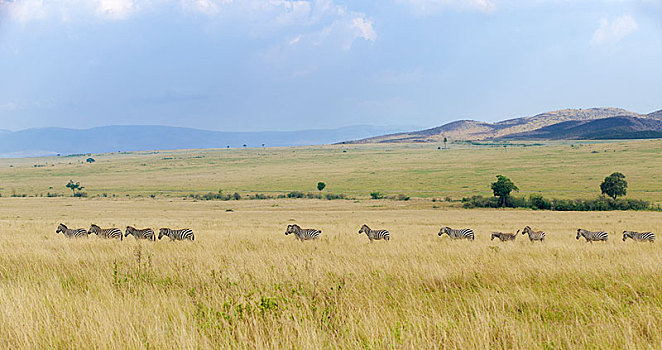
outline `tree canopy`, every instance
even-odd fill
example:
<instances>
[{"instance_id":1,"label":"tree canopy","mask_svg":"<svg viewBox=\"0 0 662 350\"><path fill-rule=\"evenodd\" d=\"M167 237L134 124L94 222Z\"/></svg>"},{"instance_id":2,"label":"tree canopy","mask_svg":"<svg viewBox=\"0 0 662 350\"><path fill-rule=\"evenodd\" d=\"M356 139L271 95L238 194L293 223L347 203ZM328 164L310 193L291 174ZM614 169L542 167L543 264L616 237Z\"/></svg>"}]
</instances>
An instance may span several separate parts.
<instances>
[{"instance_id":1,"label":"tree canopy","mask_svg":"<svg viewBox=\"0 0 662 350\"><path fill-rule=\"evenodd\" d=\"M66 185L66 187L72 190L74 198L76 195L76 190L80 191L85 187L81 186L80 182L75 182L72 180L70 180Z\"/></svg>"},{"instance_id":2,"label":"tree canopy","mask_svg":"<svg viewBox=\"0 0 662 350\"><path fill-rule=\"evenodd\" d=\"M600 185L601 193L615 199L620 196L625 196L627 192L627 188L628 184L625 179L625 175L619 172L615 172L610 175L606 177Z\"/></svg>"},{"instance_id":3,"label":"tree canopy","mask_svg":"<svg viewBox=\"0 0 662 350\"><path fill-rule=\"evenodd\" d=\"M519 191L518 187L508 178L502 175L497 175L497 181L491 184L491 188L495 196L499 198L499 206L506 206L508 203L508 199L512 191Z\"/></svg>"}]
</instances>

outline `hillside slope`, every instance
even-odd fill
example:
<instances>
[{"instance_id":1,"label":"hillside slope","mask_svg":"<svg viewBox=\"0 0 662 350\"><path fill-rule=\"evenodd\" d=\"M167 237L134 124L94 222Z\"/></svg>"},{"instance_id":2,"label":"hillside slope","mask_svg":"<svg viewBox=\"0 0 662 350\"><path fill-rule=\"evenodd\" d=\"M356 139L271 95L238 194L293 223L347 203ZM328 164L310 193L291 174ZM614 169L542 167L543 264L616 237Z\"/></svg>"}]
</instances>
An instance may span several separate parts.
<instances>
[{"instance_id":1,"label":"hillside slope","mask_svg":"<svg viewBox=\"0 0 662 350\"><path fill-rule=\"evenodd\" d=\"M618 108L592 108L588 109L566 109L548 112L529 117L516 118L494 123L489 123L470 120L462 120L453 122L434 128L419 131L393 134L363 139L343 143L391 143L414 142L439 142L446 138L455 140L459 139L466 140L478 140L502 138L511 135L518 135L522 137L526 133L561 123L570 122L583 122L614 117L635 117L642 120L662 120L662 111L655 112L647 115L637 113ZM540 132L539 135L551 132L551 130ZM579 124L568 124L571 126Z\"/></svg>"},{"instance_id":2,"label":"hillside slope","mask_svg":"<svg viewBox=\"0 0 662 350\"><path fill-rule=\"evenodd\" d=\"M653 138L662 138L662 120L638 118L636 117L618 116L614 117L585 121L567 121L544 127L533 131L513 134L502 137L502 139L514 139L518 140L533 139L537 140L544 139L549 140L572 139L630 139Z\"/></svg>"}]
</instances>

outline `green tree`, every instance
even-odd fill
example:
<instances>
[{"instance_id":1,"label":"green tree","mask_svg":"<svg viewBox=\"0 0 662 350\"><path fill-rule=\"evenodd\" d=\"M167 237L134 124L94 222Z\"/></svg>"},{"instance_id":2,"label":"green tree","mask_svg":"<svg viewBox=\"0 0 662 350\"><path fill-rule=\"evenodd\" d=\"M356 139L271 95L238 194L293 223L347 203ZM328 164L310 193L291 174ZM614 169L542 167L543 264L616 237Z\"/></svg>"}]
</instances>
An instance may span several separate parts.
<instances>
[{"instance_id":1,"label":"green tree","mask_svg":"<svg viewBox=\"0 0 662 350\"><path fill-rule=\"evenodd\" d=\"M491 189L493 190L494 196L499 198L498 203L499 206L507 206L510 194L513 190L518 191L518 187L508 178L502 175L497 175L497 181L491 184Z\"/></svg>"},{"instance_id":2,"label":"green tree","mask_svg":"<svg viewBox=\"0 0 662 350\"><path fill-rule=\"evenodd\" d=\"M66 185L66 187L72 190L74 198L76 195L76 190L80 191L85 187L81 186L80 182L75 182L72 180L70 180Z\"/></svg>"},{"instance_id":3,"label":"green tree","mask_svg":"<svg viewBox=\"0 0 662 350\"><path fill-rule=\"evenodd\" d=\"M445 136L443 140L444 144L444 149L446 149L447 139Z\"/></svg>"},{"instance_id":4,"label":"green tree","mask_svg":"<svg viewBox=\"0 0 662 350\"><path fill-rule=\"evenodd\" d=\"M88 163L92 163L95 162L95 159L90 157L86 159L87 164Z\"/></svg>"},{"instance_id":5,"label":"green tree","mask_svg":"<svg viewBox=\"0 0 662 350\"><path fill-rule=\"evenodd\" d=\"M371 193L370 194L371 198L374 199L382 199L384 196L379 192L373 192Z\"/></svg>"},{"instance_id":6,"label":"green tree","mask_svg":"<svg viewBox=\"0 0 662 350\"><path fill-rule=\"evenodd\" d=\"M625 175L619 172L615 172L608 176L607 176L601 184L600 187L602 194L606 195L614 199L620 196L625 196L627 192L627 188L628 184L625 179Z\"/></svg>"},{"instance_id":7,"label":"green tree","mask_svg":"<svg viewBox=\"0 0 662 350\"><path fill-rule=\"evenodd\" d=\"M327 185L323 182L319 182L318 181L317 186L318 191L322 191L326 186Z\"/></svg>"}]
</instances>

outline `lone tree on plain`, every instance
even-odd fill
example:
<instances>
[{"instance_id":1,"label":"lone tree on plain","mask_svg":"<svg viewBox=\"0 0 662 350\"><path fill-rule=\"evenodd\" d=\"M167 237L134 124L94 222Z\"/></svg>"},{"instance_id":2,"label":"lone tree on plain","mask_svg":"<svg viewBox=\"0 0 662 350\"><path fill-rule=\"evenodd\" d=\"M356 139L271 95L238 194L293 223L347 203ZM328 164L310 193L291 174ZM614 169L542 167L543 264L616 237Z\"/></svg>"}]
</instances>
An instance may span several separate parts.
<instances>
[{"instance_id":1,"label":"lone tree on plain","mask_svg":"<svg viewBox=\"0 0 662 350\"><path fill-rule=\"evenodd\" d=\"M620 196L625 196L627 192L627 187L628 185L625 179L625 175L619 172L615 172L608 176L607 176L601 184L600 187L602 194L606 195L610 197L615 200Z\"/></svg>"},{"instance_id":2,"label":"lone tree on plain","mask_svg":"<svg viewBox=\"0 0 662 350\"><path fill-rule=\"evenodd\" d=\"M444 149L446 149L447 139L445 136L443 140L444 144Z\"/></svg>"},{"instance_id":3,"label":"lone tree on plain","mask_svg":"<svg viewBox=\"0 0 662 350\"><path fill-rule=\"evenodd\" d=\"M493 190L494 196L499 198L498 203L499 206L507 206L509 197L511 192L519 190L517 186L508 178L502 175L497 175L497 181L491 184L491 189Z\"/></svg>"},{"instance_id":4,"label":"lone tree on plain","mask_svg":"<svg viewBox=\"0 0 662 350\"><path fill-rule=\"evenodd\" d=\"M91 164L91 163L95 162L95 159L90 157L86 159L86 162Z\"/></svg>"},{"instance_id":5,"label":"lone tree on plain","mask_svg":"<svg viewBox=\"0 0 662 350\"><path fill-rule=\"evenodd\" d=\"M322 191L326 186L327 185L323 182L319 182L318 181L317 186L318 191Z\"/></svg>"},{"instance_id":6,"label":"lone tree on plain","mask_svg":"<svg viewBox=\"0 0 662 350\"><path fill-rule=\"evenodd\" d=\"M72 190L74 198L76 195L76 190L80 191L85 187L81 186L80 182L75 182L72 180L70 180L66 185L66 187Z\"/></svg>"}]
</instances>

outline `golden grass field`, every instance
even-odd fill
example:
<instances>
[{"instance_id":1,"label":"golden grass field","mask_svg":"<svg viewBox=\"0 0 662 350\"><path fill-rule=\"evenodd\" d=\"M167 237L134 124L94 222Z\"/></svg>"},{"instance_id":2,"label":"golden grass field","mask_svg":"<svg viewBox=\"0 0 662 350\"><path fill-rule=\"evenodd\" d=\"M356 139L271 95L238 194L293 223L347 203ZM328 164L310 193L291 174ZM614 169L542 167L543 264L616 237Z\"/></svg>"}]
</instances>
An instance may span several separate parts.
<instances>
[{"instance_id":1,"label":"golden grass field","mask_svg":"<svg viewBox=\"0 0 662 350\"><path fill-rule=\"evenodd\" d=\"M0 211L0 348L327 348L576 349L580 348L631 349L662 348L662 251L657 244L622 242L620 232L625 229L656 230L662 226L662 212L550 212L523 210L428 209L422 202L372 201L268 200L231 202L136 199L2 198ZM66 222L70 227L111 226L192 227L196 234L195 242L139 242L130 237L121 242L97 239L70 240L54 233L58 222ZM548 232L547 243L533 245L523 235L508 243L488 240L492 230L511 232L528 224ZM323 229L320 241L300 243L284 233L287 223ZM475 228L476 242L454 241L436 236L441 225ZM590 244L574 240L577 227L608 230L609 242ZM392 231L392 241L369 243L367 237L356 234L362 223Z\"/></svg>"},{"instance_id":2,"label":"golden grass field","mask_svg":"<svg viewBox=\"0 0 662 350\"><path fill-rule=\"evenodd\" d=\"M622 230L662 232L662 212L561 212L522 210L467 210L454 207L457 203L431 202L430 198L489 195L489 183L498 172L508 176L522 189L520 195L540 191L545 197L586 198L598 196L599 181L614 170L625 173L630 184L628 197L661 202L662 140L577 144L555 143L546 146L504 149L496 148L462 147L441 151L430 145L334 146L270 149L139 152L95 155L95 164L80 163L87 157L0 159L0 348L204 348L282 348L305 349L345 348L552 349L633 349L662 348L662 249L658 244L621 242ZM194 242L137 241L131 236L120 242L97 239L70 240L54 232L60 221L70 227L113 226L192 228L197 236ZM211 191L278 194L290 191L313 191L318 180L328 182L325 192L346 193L357 200L270 199L266 200L210 201L182 200L181 195ZM547 232L547 242L532 244L521 234L514 242L489 241L491 231L515 232L527 225ZM321 240L301 243L283 233L290 222L323 230ZM436 235L442 225L474 228L476 242L454 241ZM70 178L82 182L90 198L37 198L47 192L71 195L64 186ZM609 242L590 244L574 239L579 228L609 231ZM363 223L374 229L390 229L391 241L369 243L367 237L356 234ZM367 200L371 191L411 194L411 201ZM12 194L27 194L28 198L8 198Z\"/></svg>"}]
</instances>

